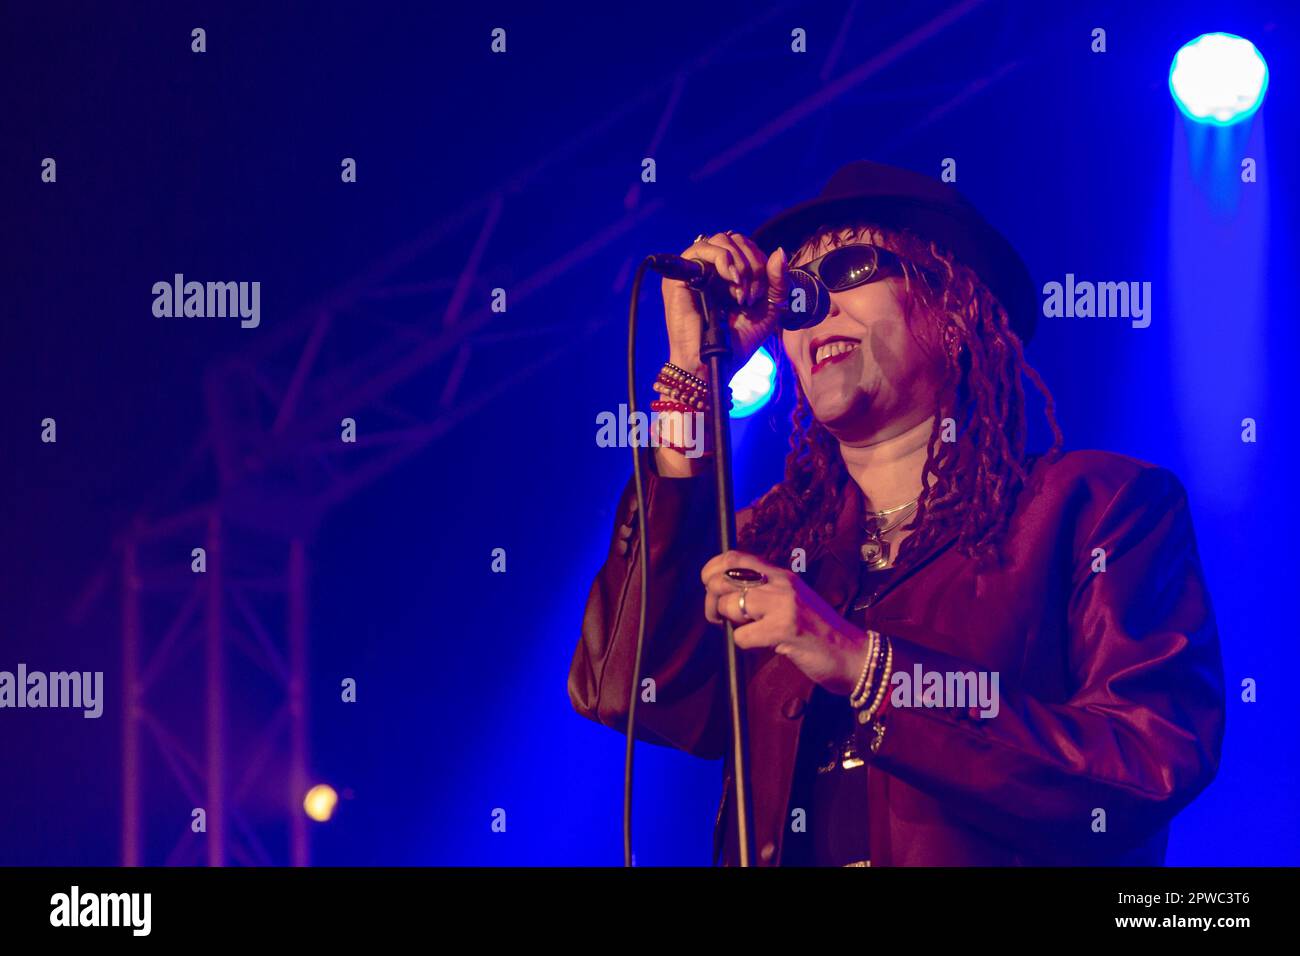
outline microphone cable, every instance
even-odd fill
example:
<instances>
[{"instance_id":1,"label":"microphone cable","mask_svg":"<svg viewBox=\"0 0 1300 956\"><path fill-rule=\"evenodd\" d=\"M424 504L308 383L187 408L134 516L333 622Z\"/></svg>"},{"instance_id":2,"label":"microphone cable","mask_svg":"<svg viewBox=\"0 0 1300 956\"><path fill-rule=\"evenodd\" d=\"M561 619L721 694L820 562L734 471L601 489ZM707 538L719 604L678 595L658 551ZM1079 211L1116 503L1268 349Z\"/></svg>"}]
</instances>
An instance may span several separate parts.
<instances>
[{"instance_id":1,"label":"microphone cable","mask_svg":"<svg viewBox=\"0 0 1300 956\"><path fill-rule=\"evenodd\" d=\"M625 867L633 867L632 834L633 769L635 746L635 719L646 626L648 587L648 553L644 485L639 444L632 440L633 470L638 527L638 546L640 585L639 618L635 654L630 684L624 776L623 833ZM628 384L628 422L635 422L637 388L636 383L636 338L638 311L642 283L653 257L647 256L638 266L632 284L629 317L627 368ZM637 431L633 424L632 432L634 439Z\"/></svg>"},{"instance_id":2,"label":"microphone cable","mask_svg":"<svg viewBox=\"0 0 1300 956\"><path fill-rule=\"evenodd\" d=\"M635 741L635 718L638 699L646 625L649 580L648 563L649 557L644 482L641 464L640 446L632 440L633 470L638 528L637 532L640 582L640 594L637 639L629 693L624 776L623 833L625 867L633 867L632 836L632 806ZM628 422L635 422L637 389L636 380L636 335L642 283L646 273L661 257L651 254L640 263L633 278L629 311L627 366L628 396ZM696 288L702 310L708 310L708 305L703 289ZM646 443L649 448L652 430L647 417ZM632 424L632 433L635 438L637 428Z\"/></svg>"}]
</instances>

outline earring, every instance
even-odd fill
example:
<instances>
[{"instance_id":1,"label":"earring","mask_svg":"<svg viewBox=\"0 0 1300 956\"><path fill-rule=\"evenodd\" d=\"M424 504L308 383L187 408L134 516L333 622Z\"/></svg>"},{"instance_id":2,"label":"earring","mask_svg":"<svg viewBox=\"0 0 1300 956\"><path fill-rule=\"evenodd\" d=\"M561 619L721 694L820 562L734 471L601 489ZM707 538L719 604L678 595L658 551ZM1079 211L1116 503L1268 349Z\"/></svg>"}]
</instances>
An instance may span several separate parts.
<instances>
[{"instance_id":1,"label":"earring","mask_svg":"<svg viewBox=\"0 0 1300 956\"><path fill-rule=\"evenodd\" d=\"M950 323L945 327L944 334L944 345L951 361L955 363L959 359L962 352L965 348L964 344L959 341L959 335L955 324Z\"/></svg>"}]
</instances>

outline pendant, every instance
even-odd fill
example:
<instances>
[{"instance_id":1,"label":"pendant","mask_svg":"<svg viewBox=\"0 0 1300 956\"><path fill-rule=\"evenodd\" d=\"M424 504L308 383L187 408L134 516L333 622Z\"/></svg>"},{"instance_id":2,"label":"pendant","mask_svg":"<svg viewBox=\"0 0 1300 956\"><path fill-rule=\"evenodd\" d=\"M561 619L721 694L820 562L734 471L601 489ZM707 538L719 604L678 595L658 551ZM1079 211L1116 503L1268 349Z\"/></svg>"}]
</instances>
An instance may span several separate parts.
<instances>
[{"instance_id":1,"label":"pendant","mask_svg":"<svg viewBox=\"0 0 1300 956\"><path fill-rule=\"evenodd\" d=\"M869 538L861 546L860 552L863 561L867 563L868 570L875 571L885 569L889 564L889 543L879 538Z\"/></svg>"}]
</instances>

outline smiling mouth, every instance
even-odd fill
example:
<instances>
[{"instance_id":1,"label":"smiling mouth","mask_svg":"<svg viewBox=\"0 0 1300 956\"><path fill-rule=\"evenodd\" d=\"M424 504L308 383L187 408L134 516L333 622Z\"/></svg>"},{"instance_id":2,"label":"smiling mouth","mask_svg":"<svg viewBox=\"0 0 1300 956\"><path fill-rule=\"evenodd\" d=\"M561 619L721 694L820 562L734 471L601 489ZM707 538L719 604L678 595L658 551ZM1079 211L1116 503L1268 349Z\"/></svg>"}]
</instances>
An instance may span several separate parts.
<instances>
[{"instance_id":1,"label":"smiling mouth","mask_svg":"<svg viewBox=\"0 0 1300 956\"><path fill-rule=\"evenodd\" d=\"M810 373L814 374L828 366L843 360L859 349L859 341L845 338L833 338L820 343L814 342L811 351L813 362Z\"/></svg>"}]
</instances>

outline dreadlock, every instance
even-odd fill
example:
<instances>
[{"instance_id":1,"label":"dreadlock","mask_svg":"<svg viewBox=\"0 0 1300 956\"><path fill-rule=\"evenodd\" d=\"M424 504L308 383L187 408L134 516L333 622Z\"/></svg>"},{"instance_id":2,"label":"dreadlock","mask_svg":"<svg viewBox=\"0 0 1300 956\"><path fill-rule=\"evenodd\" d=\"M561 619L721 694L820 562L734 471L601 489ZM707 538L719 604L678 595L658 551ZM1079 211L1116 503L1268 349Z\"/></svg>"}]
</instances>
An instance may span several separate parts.
<instances>
[{"instance_id":1,"label":"dreadlock","mask_svg":"<svg viewBox=\"0 0 1300 956\"><path fill-rule=\"evenodd\" d=\"M907 230L884 229L856 222L821 225L791 258L813 253L828 237L843 242L864 239L895 253L903 260L904 279L901 301L909 328L925 342L942 344L946 368L927 451L917 508L897 557L899 567L955 532L957 550L976 561L1001 561L1001 545L1017 494L1028 478L1025 449L1027 425L1022 375L1028 377L1042 395L1054 442L1044 456L1049 462L1060 456L1063 440L1052 395L1036 371L1026 361L1019 337L1012 331L1006 311L975 273L936 245ZM837 440L814 416L797 374L793 375L796 392L790 447L782 480L755 503L752 518L740 536L739 547L778 565L788 563L792 547L803 546L810 557L818 555L832 535L850 479ZM955 424L956 440L942 441L947 418Z\"/></svg>"}]
</instances>

